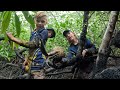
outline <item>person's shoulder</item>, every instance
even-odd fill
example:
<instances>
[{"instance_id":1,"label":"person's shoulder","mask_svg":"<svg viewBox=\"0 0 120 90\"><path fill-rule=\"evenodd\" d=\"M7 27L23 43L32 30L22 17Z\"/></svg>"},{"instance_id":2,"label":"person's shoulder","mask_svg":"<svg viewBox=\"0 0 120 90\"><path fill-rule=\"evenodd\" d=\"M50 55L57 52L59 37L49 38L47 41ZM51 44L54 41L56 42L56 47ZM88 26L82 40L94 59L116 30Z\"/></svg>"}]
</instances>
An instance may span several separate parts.
<instances>
[{"instance_id":1,"label":"person's shoulder","mask_svg":"<svg viewBox=\"0 0 120 90\"><path fill-rule=\"evenodd\" d=\"M45 27L43 30L48 31Z\"/></svg>"},{"instance_id":2,"label":"person's shoulder","mask_svg":"<svg viewBox=\"0 0 120 90\"><path fill-rule=\"evenodd\" d=\"M44 34L42 33L48 33L48 30L44 28L45 29L42 29L38 32L40 33Z\"/></svg>"},{"instance_id":3,"label":"person's shoulder","mask_svg":"<svg viewBox=\"0 0 120 90\"><path fill-rule=\"evenodd\" d=\"M92 41L88 38L86 38L86 42L90 42Z\"/></svg>"},{"instance_id":4,"label":"person's shoulder","mask_svg":"<svg viewBox=\"0 0 120 90\"><path fill-rule=\"evenodd\" d=\"M86 43L85 41L86 45L90 45L91 44L91 40L87 38L86 39Z\"/></svg>"},{"instance_id":5,"label":"person's shoulder","mask_svg":"<svg viewBox=\"0 0 120 90\"><path fill-rule=\"evenodd\" d=\"M45 29L44 28L43 33L48 33L48 31L49 30Z\"/></svg>"},{"instance_id":6,"label":"person's shoulder","mask_svg":"<svg viewBox=\"0 0 120 90\"><path fill-rule=\"evenodd\" d=\"M35 31L32 31L31 34L35 34Z\"/></svg>"},{"instance_id":7,"label":"person's shoulder","mask_svg":"<svg viewBox=\"0 0 120 90\"><path fill-rule=\"evenodd\" d=\"M69 50L73 49L76 45L72 44L70 44L69 48L68 46Z\"/></svg>"}]
</instances>

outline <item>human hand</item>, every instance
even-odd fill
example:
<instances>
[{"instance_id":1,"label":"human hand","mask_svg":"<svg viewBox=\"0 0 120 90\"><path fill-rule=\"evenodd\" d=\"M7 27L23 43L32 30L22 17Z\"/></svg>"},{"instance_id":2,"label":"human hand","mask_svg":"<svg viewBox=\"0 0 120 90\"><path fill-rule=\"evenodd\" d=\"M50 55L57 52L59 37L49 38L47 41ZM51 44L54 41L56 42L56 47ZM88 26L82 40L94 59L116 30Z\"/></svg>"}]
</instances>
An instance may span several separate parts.
<instances>
[{"instance_id":1,"label":"human hand","mask_svg":"<svg viewBox=\"0 0 120 90\"><path fill-rule=\"evenodd\" d=\"M88 50L86 49L85 48L82 52L82 53L83 58L86 54Z\"/></svg>"}]
</instances>

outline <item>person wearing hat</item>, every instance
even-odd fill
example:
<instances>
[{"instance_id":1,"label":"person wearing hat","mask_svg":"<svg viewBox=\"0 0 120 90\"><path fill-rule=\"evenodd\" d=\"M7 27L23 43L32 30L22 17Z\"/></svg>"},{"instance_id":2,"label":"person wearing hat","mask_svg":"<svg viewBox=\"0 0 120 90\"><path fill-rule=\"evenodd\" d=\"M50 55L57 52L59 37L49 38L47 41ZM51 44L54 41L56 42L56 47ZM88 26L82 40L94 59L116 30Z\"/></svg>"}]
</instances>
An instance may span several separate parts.
<instances>
[{"instance_id":1,"label":"person wearing hat","mask_svg":"<svg viewBox=\"0 0 120 90\"><path fill-rule=\"evenodd\" d=\"M74 32L73 32L70 30L65 30L63 33L63 35L69 43L70 46L68 48L68 53L65 59L64 57L62 60L62 63L68 65L72 65L80 58L72 59L72 58L76 56L78 48L79 43L80 43L77 37ZM84 50L83 48L82 55L84 57L89 56L95 53L96 53L96 48L94 44L93 43L92 44L90 40L86 38L85 43Z\"/></svg>"},{"instance_id":2,"label":"person wearing hat","mask_svg":"<svg viewBox=\"0 0 120 90\"><path fill-rule=\"evenodd\" d=\"M29 53L23 64L24 70L27 72L33 69L34 71L34 69L36 70L40 69L40 67L38 68L33 68L32 69L31 64L33 61L34 59L34 62L41 66L45 65L44 64L44 58L42 57L42 53L43 54L47 57L48 55L49 54L45 53L42 52L42 48L44 48L40 46L45 46L48 39L49 38L53 38L55 37L55 33L54 29L50 28L51 29L46 29L45 26L47 23L47 16L44 11L40 11L38 12L37 12L35 16L34 21L36 25L36 26L35 30L31 33L30 40L31 41L25 41L15 38L11 33L7 33L8 38L12 41L24 47L29 48Z\"/></svg>"}]
</instances>

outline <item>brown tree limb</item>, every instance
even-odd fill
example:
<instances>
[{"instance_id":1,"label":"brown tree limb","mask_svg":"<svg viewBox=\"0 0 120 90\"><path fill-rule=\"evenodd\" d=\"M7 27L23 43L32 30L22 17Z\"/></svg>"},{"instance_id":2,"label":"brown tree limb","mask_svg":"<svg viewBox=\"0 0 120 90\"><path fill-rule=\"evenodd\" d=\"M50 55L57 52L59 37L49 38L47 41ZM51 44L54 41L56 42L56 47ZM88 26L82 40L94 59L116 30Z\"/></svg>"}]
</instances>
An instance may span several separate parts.
<instances>
[{"instance_id":1,"label":"brown tree limb","mask_svg":"<svg viewBox=\"0 0 120 90\"><path fill-rule=\"evenodd\" d=\"M78 49L78 51L77 56L82 55L82 53L84 46L87 32L88 23L88 19L89 17L88 18L89 12L90 11L84 11L84 15L83 24L82 34L81 32L79 40L80 43Z\"/></svg>"},{"instance_id":2,"label":"brown tree limb","mask_svg":"<svg viewBox=\"0 0 120 90\"><path fill-rule=\"evenodd\" d=\"M96 73L100 72L106 68L107 60L108 57L111 51L110 46L109 48L110 42L110 41L112 37L115 27L118 17L119 13L119 11L111 11L110 17L106 31L102 40L101 46L100 46L97 59L96 60L96 68L95 73Z\"/></svg>"}]
</instances>

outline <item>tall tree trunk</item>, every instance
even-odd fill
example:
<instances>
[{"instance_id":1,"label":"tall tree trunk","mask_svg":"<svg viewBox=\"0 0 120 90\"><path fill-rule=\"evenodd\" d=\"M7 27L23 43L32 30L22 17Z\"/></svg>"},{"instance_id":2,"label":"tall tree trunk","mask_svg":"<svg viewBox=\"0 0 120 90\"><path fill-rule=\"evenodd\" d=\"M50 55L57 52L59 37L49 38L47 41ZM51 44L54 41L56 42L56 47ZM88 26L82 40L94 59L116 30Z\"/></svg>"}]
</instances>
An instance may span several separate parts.
<instances>
[{"instance_id":1,"label":"tall tree trunk","mask_svg":"<svg viewBox=\"0 0 120 90\"><path fill-rule=\"evenodd\" d=\"M95 73L101 72L102 70L106 68L107 60L109 56L109 55L111 52L110 45L110 41L112 37L115 27L118 17L119 13L119 11L111 11L111 12L108 24L106 31L102 40L101 46L100 46L97 59L96 60L96 68Z\"/></svg>"},{"instance_id":2,"label":"tall tree trunk","mask_svg":"<svg viewBox=\"0 0 120 90\"><path fill-rule=\"evenodd\" d=\"M78 59L79 59L81 58L83 49L85 44L85 42L87 31L88 23L89 15L89 11L84 11L83 27L81 35L80 33L79 43L80 41L78 48L76 57L73 57L72 60L69 61L72 63L74 63L75 61L74 67L73 65L72 71L76 72L74 74L75 76L75 74L78 70L79 68L76 69L76 68L78 65L80 60L77 62L75 62L77 58ZM73 78L74 78L74 77L73 76Z\"/></svg>"},{"instance_id":3,"label":"tall tree trunk","mask_svg":"<svg viewBox=\"0 0 120 90\"><path fill-rule=\"evenodd\" d=\"M88 24L89 15L89 11L84 11L84 15L83 24L82 34L81 32L79 40L80 44L78 48L78 51L77 56L81 55L84 47L86 37Z\"/></svg>"}]
</instances>

